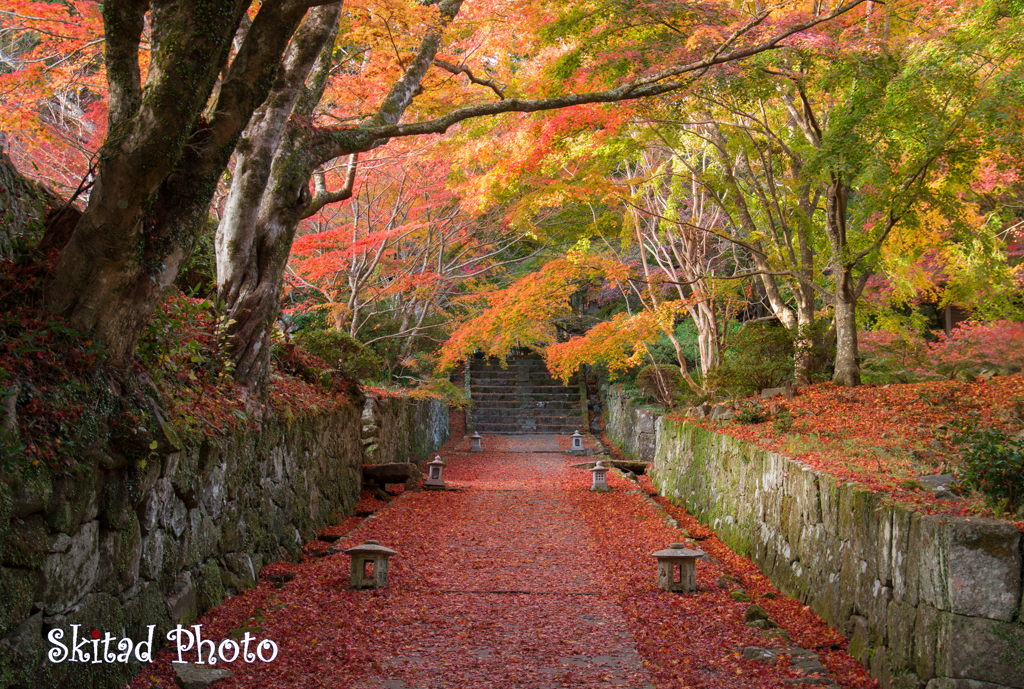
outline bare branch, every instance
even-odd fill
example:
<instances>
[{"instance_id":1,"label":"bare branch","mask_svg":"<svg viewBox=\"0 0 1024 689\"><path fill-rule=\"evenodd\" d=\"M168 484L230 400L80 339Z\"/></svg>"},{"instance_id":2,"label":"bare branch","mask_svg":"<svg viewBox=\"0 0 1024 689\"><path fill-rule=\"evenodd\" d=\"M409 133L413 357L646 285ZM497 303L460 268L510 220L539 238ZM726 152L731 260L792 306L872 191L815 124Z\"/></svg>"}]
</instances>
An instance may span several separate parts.
<instances>
[{"instance_id":1,"label":"bare branch","mask_svg":"<svg viewBox=\"0 0 1024 689\"><path fill-rule=\"evenodd\" d=\"M433 64L454 75L465 74L471 83L488 87L497 95L500 100L505 100L504 89L498 86L496 82L492 79L483 79L475 76L468 66L464 64L456 65L435 57Z\"/></svg>"},{"instance_id":2,"label":"bare branch","mask_svg":"<svg viewBox=\"0 0 1024 689\"><path fill-rule=\"evenodd\" d=\"M358 153L354 153L349 156L349 160L347 165L345 181L341 189L331 192L326 189L325 175L322 171L316 174L315 178L316 194L310 203L299 215L300 219L304 219L313 215L325 206L331 204L346 200L352 197L358 157Z\"/></svg>"}]
</instances>

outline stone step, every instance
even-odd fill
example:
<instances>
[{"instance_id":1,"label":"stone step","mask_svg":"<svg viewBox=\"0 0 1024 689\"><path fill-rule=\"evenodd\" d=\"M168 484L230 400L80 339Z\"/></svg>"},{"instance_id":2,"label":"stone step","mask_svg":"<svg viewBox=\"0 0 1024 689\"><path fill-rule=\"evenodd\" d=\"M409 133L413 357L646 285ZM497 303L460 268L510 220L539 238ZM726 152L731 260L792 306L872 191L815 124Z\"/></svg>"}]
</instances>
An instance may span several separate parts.
<instances>
[{"instance_id":1,"label":"stone step","mask_svg":"<svg viewBox=\"0 0 1024 689\"><path fill-rule=\"evenodd\" d=\"M482 410L476 408L468 413L476 421L501 421L505 419L579 419L581 410Z\"/></svg>"},{"instance_id":2,"label":"stone step","mask_svg":"<svg viewBox=\"0 0 1024 689\"><path fill-rule=\"evenodd\" d=\"M579 411L580 405L578 401L574 400L544 400L540 401L534 400L525 401L517 400L494 400L490 399L486 400L474 399L474 403L472 409L477 410L485 409L504 410L529 409L546 409L550 410L569 409Z\"/></svg>"},{"instance_id":3,"label":"stone step","mask_svg":"<svg viewBox=\"0 0 1024 689\"><path fill-rule=\"evenodd\" d=\"M579 392L563 386L524 386L520 387L510 386L473 386L471 389L471 395L475 397L479 395L483 396L495 394L517 394L536 398L549 395L569 395L578 398Z\"/></svg>"},{"instance_id":4,"label":"stone step","mask_svg":"<svg viewBox=\"0 0 1024 689\"><path fill-rule=\"evenodd\" d=\"M579 424L559 421L544 422L529 420L528 421L500 422L492 422L488 421L474 422L472 426L474 430L485 434L489 432L520 432L543 433L565 433L571 435L577 430L581 428Z\"/></svg>"},{"instance_id":5,"label":"stone step","mask_svg":"<svg viewBox=\"0 0 1024 689\"><path fill-rule=\"evenodd\" d=\"M567 407L557 408L545 407L541 408L531 407L503 408L495 408L483 406L475 406L469 410L474 419L483 415L532 418L542 416L562 417L569 416L579 417L581 413L580 407Z\"/></svg>"},{"instance_id":6,"label":"stone step","mask_svg":"<svg viewBox=\"0 0 1024 689\"><path fill-rule=\"evenodd\" d=\"M534 426L515 424L508 424L489 423L485 424L474 424L474 430L478 432L504 435L530 433L545 434L556 434L571 435L576 430L578 430L578 426L566 425L544 425L538 424Z\"/></svg>"},{"instance_id":7,"label":"stone step","mask_svg":"<svg viewBox=\"0 0 1024 689\"><path fill-rule=\"evenodd\" d=\"M481 432L514 434L529 433L557 433L572 434L581 424L579 386L575 375L566 383L552 376L541 357L508 357L505 368L498 359L474 360L470 362L470 386L473 405L469 412L472 426Z\"/></svg>"},{"instance_id":8,"label":"stone step","mask_svg":"<svg viewBox=\"0 0 1024 689\"><path fill-rule=\"evenodd\" d=\"M547 367L544 361L540 359L529 359L523 360L508 361L504 368L496 361L486 363L479 360L474 360L470 366L470 372L480 371L493 370L497 371L516 370L543 371L547 371Z\"/></svg>"},{"instance_id":9,"label":"stone step","mask_svg":"<svg viewBox=\"0 0 1024 689\"><path fill-rule=\"evenodd\" d=\"M478 393L474 390L471 396L474 402L489 401L515 401L526 403L540 401L566 401L579 402L579 396L567 393L549 393L545 394L537 393L520 393L516 392L494 393Z\"/></svg>"},{"instance_id":10,"label":"stone step","mask_svg":"<svg viewBox=\"0 0 1024 689\"><path fill-rule=\"evenodd\" d=\"M560 380L548 378L544 379L539 378L527 380L489 378L487 379L474 379L469 382L472 389L495 386L500 387L558 387L570 389L578 392L580 387L571 382L567 385Z\"/></svg>"},{"instance_id":11,"label":"stone step","mask_svg":"<svg viewBox=\"0 0 1024 689\"><path fill-rule=\"evenodd\" d=\"M538 368L530 367L509 366L506 370L498 367L482 367L478 369L471 369L471 378L492 376L504 378L513 377L520 377L525 379L532 378L557 377L546 368L542 367ZM571 377L576 377L574 373Z\"/></svg>"}]
</instances>

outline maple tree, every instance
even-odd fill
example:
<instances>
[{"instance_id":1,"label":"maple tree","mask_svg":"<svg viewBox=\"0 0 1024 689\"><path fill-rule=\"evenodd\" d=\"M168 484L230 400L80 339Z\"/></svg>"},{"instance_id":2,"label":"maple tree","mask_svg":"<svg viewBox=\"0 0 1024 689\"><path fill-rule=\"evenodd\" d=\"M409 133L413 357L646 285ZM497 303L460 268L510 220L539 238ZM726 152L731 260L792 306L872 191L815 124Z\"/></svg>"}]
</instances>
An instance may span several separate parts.
<instances>
[{"instance_id":1,"label":"maple tree","mask_svg":"<svg viewBox=\"0 0 1024 689\"><path fill-rule=\"evenodd\" d=\"M450 173L450 163L441 158L441 152L418 147L400 154L393 145L383 154L362 157L360 182L348 204L324 207L308 220L294 244L287 274L288 296L296 313L322 313L327 323L370 346L388 339L402 340L395 352L398 363L407 362L419 337L437 342L447 326L446 319L467 287L486 273L492 281L499 270L531 257L533 252L510 250L527 244L525 233L510 232L496 212L476 215L464 210L462 200L443 183Z\"/></svg>"},{"instance_id":2,"label":"maple tree","mask_svg":"<svg viewBox=\"0 0 1024 689\"><path fill-rule=\"evenodd\" d=\"M661 302L659 291L666 288L675 292L679 303L689 314L696 327L699 370L704 378L718 365L727 342L727 323L734 318L742 303L732 292L729 282L743 276L745 260L737 254L737 245L716 235L729 232L724 228L725 216L699 181L696 169L706 167L707 156L698 151L682 152L665 144L660 150L648 150L638 159L633 180L628 180L631 199L626 200L628 224L633 226L637 241L645 288L636 290L637 296L650 308L657 310ZM693 388L700 389L686 371L686 361L671 321L661 330L671 342L684 377Z\"/></svg>"},{"instance_id":3,"label":"maple tree","mask_svg":"<svg viewBox=\"0 0 1024 689\"><path fill-rule=\"evenodd\" d=\"M313 107L323 99L339 14L327 6L310 14L308 36L292 45L305 47L304 58L286 61L289 71L257 114L257 126L250 126L244 138L227 206L218 229L218 268L221 295L232 310L232 340L237 351L236 372L242 381L252 380L258 385L265 377L269 328L277 312L276 298L284 266L278 243L290 244L299 220L312 208L347 197L347 189L307 201L308 183L316 169L338 157L371 150L393 137L443 132L464 119L507 112L549 110L587 103L631 100L676 90L685 85L672 79L769 48L764 42L753 49L730 49L734 40L761 24L768 15L763 12L745 23L708 58L642 76L631 74L625 85L580 95L525 99L509 98L493 78L480 80L467 65L455 65L439 57L445 28L455 26L462 2L439 2L436 16L429 17L424 37L405 58L399 56L400 75L371 114L358 115L359 123L351 126L315 126ZM440 117L423 121L398 124L418 90L430 86L430 67L466 75L471 85L487 86L498 100L460 107ZM829 14L798 25L810 28ZM512 71L507 73L507 83L516 86ZM262 261L259 256L264 246L271 250ZM785 27L780 33L791 34L797 27ZM324 19L311 19L317 11ZM341 111L351 113L350 103Z\"/></svg>"},{"instance_id":4,"label":"maple tree","mask_svg":"<svg viewBox=\"0 0 1024 689\"><path fill-rule=\"evenodd\" d=\"M62 3L30 2L10 2L0 12L0 140L18 169L67 195L73 193L87 175L94 162L94 154L106 135L106 88L103 55L103 26L98 4L86 1L70 0Z\"/></svg>"},{"instance_id":5,"label":"maple tree","mask_svg":"<svg viewBox=\"0 0 1024 689\"><path fill-rule=\"evenodd\" d=\"M711 22L699 41L662 55L655 50L636 69L598 74L605 88L561 95L507 97L494 79L480 79L469 66L438 55L463 5L456 0L403 9L397 23L404 46L394 45L396 60L379 64L366 60L367 48L354 47L354 71L380 75L366 100L350 98L350 104L370 109L342 115L342 124L322 125L311 118L335 66L333 46L342 16L340 5L296 0L272 0L255 7L239 0L169 3L117 0L102 5L108 135L99 150L95 181L85 209L50 278L46 292L51 306L78 328L95 333L110 349L112 366L126 372L142 327L193 247L220 178L245 131L233 173L233 187L221 218L217 245L220 296L230 306L237 376L259 388L265 380L269 329L276 312L282 274L297 223L308 208L309 180L317 168L335 158L373 149L393 138L443 132L464 119L510 112L526 112L641 98L679 90L710 68L774 48L787 37L827 21L861 3L856 0L816 16L774 21L769 10L746 16L712 4L700 19ZM434 88L428 76L435 65L448 76L453 71L485 86L498 100L428 108L414 121L401 122L416 93ZM552 25L561 38L547 45L571 46L564 31L586 33L596 14L583 20L569 8L559 7ZM536 40L529 47L561 69L580 63L582 52L595 54L595 43L579 39L572 60ZM380 37L358 35L360 28L373 26L374 7L343 17L356 46L374 45ZM588 86L596 73L584 68L564 83L571 89ZM496 60L530 78L529 70L518 69L520 58L505 53ZM473 11L469 21L487 16ZM637 34L627 39L638 47Z\"/></svg>"},{"instance_id":6,"label":"maple tree","mask_svg":"<svg viewBox=\"0 0 1024 689\"><path fill-rule=\"evenodd\" d=\"M1019 46L1013 29L1020 15L1007 7L1004 14L970 4L941 4L947 23L937 23L929 5L910 3L897 16L870 10L795 39L782 50L758 58L756 65L697 85L685 95L601 118L552 118L532 132L547 145L548 169L534 156L505 165L506 174L533 177L540 186L529 207L576 201L569 186L585 189L598 209L609 205L608 178L651 137L673 152L674 164L689 171L693 200L677 202L691 214L688 227L707 244L717 241L736 245L730 276L756 276L770 312L792 332L796 345L796 378L803 384L822 372L828 342L836 349L835 381L859 383L857 305L870 284L921 285L923 262L931 263L932 281L942 279L944 297L997 316L997 306L1008 304L1009 272L1001 262L995 219L971 219L976 170L995 168L1019 107ZM638 258L650 279L649 259L662 285L706 285L723 275L710 261L698 276L684 251L662 259L663 239L650 234ZM669 203L633 195L622 220L621 241L644 242L637 217L643 212L660 234L668 224L684 227ZM702 369L714 364L707 344L725 331L705 316L697 318ZM602 160L588 172L559 170L557 162L582 151ZM944 237L945 276L925 250L938 232ZM990 187L1012 177L988 171L982 185ZM606 234L597 219L587 231ZM651 288L649 299L660 299L660 290ZM988 129L995 117L1001 122L997 130Z\"/></svg>"},{"instance_id":7,"label":"maple tree","mask_svg":"<svg viewBox=\"0 0 1024 689\"><path fill-rule=\"evenodd\" d=\"M766 59L762 77L770 89L754 101L748 94L759 92L756 83L746 83L734 98L713 96L705 101L716 106L701 113L705 136L717 151L723 173L714 185L732 192L725 199L736 224L742 227L774 314L793 331L808 328L815 319L816 304L823 298L832 310L836 341L836 382L858 384L856 305L892 231L902 223L918 227L917 213L927 198L949 216L956 214L955 192L973 169L979 131L1004 78L1014 79L1017 61L998 40L974 46L971 32L934 35L914 26L913 37L926 37L924 52L917 41L872 43L837 50L837 45L810 46ZM786 279L797 309L793 312L779 286ZM798 357L798 379L807 380L807 356ZM995 51L974 63L964 51ZM930 89L919 88L926 79Z\"/></svg>"},{"instance_id":8,"label":"maple tree","mask_svg":"<svg viewBox=\"0 0 1024 689\"><path fill-rule=\"evenodd\" d=\"M507 287L484 294L485 303L477 315L466 320L442 346L439 364L440 370L449 370L479 350L490 356L502 357L516 347L526 347L544 351L558 340L558 323L573 314L572 295L600 280L621 283L628 278L628 270L617 261L579 251L570 251L566 257L549 261L540 270L526 274ZM563 378L571 375L562 371Z\"/></svg>"}]
</instances>

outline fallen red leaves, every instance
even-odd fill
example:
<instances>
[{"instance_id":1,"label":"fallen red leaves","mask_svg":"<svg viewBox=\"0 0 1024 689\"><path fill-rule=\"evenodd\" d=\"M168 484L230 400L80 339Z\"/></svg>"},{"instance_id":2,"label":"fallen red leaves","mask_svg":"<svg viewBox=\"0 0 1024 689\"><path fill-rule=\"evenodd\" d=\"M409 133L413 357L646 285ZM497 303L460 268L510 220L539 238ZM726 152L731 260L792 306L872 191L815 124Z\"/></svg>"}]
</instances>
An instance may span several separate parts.
<instances>
[{"instance_id":1,"label":"fallen red leaves","mask_svg":"<svg viewBox=\"0 0 1024 689\"><path fill-rule=\"evenodd\" d=\"M808 466L842 480L855 481L930 514L1001 517L993 513L980 495L968 495L956 500L938 500L913 479L931 473L955 473L958 466L957 447L952 441L957 429L973 414L983 426L999 426L1013 433L1020 432L1020 421L1015 418L1014 401L1024 399L1024 375L1018 374L969 383L947 381L885 386L838 387L828 383L803 388L793 400L774 398L773 418L763 423L717 422L687 418L688 422L753 443L801 461ZM775 421L781 417L793 420L789 429ZM1017 521L1016 526L1024 531L1024 522Z\"/></svg>"},{"instance_id":2,"label":"fallen red leaves","mask_svg":"<svg viewBox=\"0 0 1024 689\"><path fill-rule=\"evenodd\" d=\"M385 504L366 494L358 509L375 508L373 515L321 531L321 535L346 535L332 545L344 549L371 537L400 553L391 560L389 587L378 591L348 590L349 559L343 554L267 566L257 588L226 601L199 620L207 639L250 630L255 637L273 639L282 649L273 664L230 663L233 674L221 687L474 687L642 687L647 680L657 687L785 687L783 680L795 676L784 657L771 663L742 659L743 646L781 646L782 642L744 625L745 604L732 599L729 592L742 586L798 643L817 653L842 687L873 687L862 668L842 651L846 641L797 602L763 596L772 590L748 560L737 557L675 507L668 508L714 560L698 563L698 593L681 597L657 589L652 552L682 538L682 530L667 526L660 509L633 483L610 473L611 494L590 493L590 472L568 467L579 460L559 453L562 440L534 436L511 439L490 436L484 440L485 453L470 453L459 436L440 453L449 462L445 478L455 490L405 493ZM173 687L172 654L163 650L132 687ZM287 572L296 576L284 584L267 578Z\"/></svg>"}]
</instances>

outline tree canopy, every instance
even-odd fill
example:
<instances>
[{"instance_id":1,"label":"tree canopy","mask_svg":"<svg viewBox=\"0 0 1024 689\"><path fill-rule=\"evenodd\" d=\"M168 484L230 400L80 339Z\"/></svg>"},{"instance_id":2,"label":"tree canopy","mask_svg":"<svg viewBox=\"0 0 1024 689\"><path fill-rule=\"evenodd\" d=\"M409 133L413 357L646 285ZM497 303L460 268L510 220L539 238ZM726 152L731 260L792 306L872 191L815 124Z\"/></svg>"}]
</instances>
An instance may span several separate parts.
<instances>
[{"instance_id":1,"label":"tree canopy","mask_svg":"<svg viewBox=\"0 0 1024 689\"><path fill-rule=\"evenodd\" d=\"M884 326L925 328L911 314L925 301L937 310L954 304L983 318L1012 315L1020 277L1011 258L1020 215L1021 6L1010 1L930 2L666 2L406 1L217 0L77 2L16 2L0 13L0 132L13 163L70 198L74 221L51 222L43 245L59 250L44 286L49 307L104 344L120 381L129 382L141 335L170 286L199 261L211 267L233 375L258 398L266 388L275 338L309 328L342 331L388 360L388 372L441 370L478 350L497 355L522 345L548 352L554 371L597 363L613 371L645 360L675 363L693 390L707 390L738 322L772 317L792 334L798 381L827 374L846 386L860 382L859 330Z\"/></svg>"}]
</instances>

